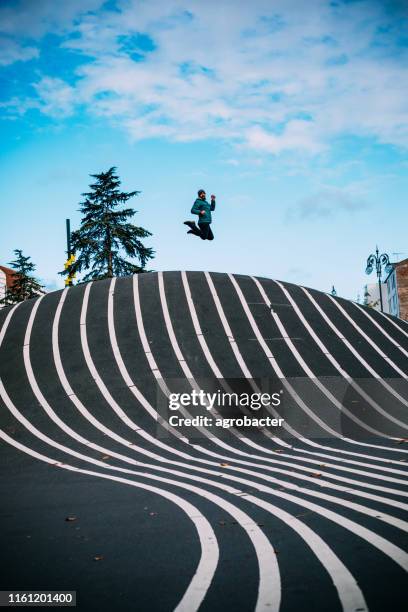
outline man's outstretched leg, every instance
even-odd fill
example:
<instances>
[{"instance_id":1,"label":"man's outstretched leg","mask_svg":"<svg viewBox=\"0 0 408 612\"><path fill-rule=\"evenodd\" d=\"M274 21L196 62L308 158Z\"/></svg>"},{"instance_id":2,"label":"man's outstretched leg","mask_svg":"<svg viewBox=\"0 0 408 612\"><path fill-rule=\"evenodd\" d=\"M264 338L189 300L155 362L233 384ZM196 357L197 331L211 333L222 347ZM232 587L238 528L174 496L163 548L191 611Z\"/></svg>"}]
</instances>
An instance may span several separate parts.
<instances>
[{"instance_id":1,"label":"man's outstretched leg","mask_svg":"<svg viewBox=\"0 0 408 612\"><path fill-rule=\"evenodd\" d=\"M193 234L199 236L201 236L199 228L196 225L194 221L185 221L184 224L191 228L190 229L187 233L189 234Z\"/></svg>"},{"instance_id":2,"label":"man's outstretched leg","mask_svg":"<svg viewBox=\"0 0 408 612\"><path fill-rule=\"evenodd\" d=\"M191 229L196 228L196 224L195 221L187 221L183 222L183 223L191 228Z\"/></svg>"}]
</instances>

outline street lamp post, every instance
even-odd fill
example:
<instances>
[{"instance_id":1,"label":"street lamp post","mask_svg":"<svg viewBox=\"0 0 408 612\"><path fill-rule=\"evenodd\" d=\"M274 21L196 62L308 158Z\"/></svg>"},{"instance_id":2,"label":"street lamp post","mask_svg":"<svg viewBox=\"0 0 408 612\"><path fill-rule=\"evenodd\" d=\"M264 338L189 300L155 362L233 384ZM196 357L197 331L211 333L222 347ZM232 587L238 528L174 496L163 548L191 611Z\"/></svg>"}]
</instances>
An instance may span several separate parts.
<instances>
[{"instance_id":1,"label":"street lamp post","mask_svg":"<svg viewBox=\"0 0 408 612\"><path fill-rule=\"evenodd\" d=\"M367 260L367 264L365 272L369 275L373 270L375 265L378 282L380 298L380 304L381 312L383 312L383 308L382 291L381 285L382 267L387 268L390 266L389 255L384 253L380 255L379 254L378 246L376 246L375 256L374 253L370 255Z\"/></svg>"}]
</instances>

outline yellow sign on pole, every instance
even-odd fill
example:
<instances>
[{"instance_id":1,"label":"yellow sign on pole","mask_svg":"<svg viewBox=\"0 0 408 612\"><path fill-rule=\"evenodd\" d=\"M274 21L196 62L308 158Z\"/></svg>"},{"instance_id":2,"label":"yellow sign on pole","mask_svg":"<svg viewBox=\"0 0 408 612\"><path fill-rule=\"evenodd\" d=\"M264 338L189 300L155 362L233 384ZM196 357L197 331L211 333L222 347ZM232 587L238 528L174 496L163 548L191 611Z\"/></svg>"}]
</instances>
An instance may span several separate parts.
<instances>
[{"instance_id":1,"label":"yellow sign on pole","mask_svg":"<svg viewBox=\"0 0 408 612\"><path fill-rule=\"evenodd\" d=\"M69 270L69 269L75 261L76 259L74 254L72 254L67 260L64 265L65 270ZM72 280L76 278L76 274L74 273L69 272L67 277L65 281L65 286L72 286Z\"/></svg>"}]
</instances>

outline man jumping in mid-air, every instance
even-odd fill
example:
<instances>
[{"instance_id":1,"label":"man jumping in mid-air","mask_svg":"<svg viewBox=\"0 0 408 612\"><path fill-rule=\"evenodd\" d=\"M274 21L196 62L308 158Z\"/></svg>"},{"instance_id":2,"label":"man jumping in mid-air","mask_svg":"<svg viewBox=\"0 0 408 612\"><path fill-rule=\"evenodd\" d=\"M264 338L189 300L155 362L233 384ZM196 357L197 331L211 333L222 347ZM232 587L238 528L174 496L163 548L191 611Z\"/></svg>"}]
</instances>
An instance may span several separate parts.
<instances>
[{"instance_id":1,"label":"man jumping in mid-air","mask_svg":"<svg viewBox=\"0 0 408 612\"><path fill-rule=\"evenodd\" d=\"M212 220L211 211L215 211L215 195L211 195L211 205L206 200L206 192L202 188L198 192L198 197L195 201L190 213L199 215L198 228L194 221L186 221L183 223L190 227L188 234L194 234L204 240L213 240L214 236L210 226Z\"/></svg>"}]
</instances>

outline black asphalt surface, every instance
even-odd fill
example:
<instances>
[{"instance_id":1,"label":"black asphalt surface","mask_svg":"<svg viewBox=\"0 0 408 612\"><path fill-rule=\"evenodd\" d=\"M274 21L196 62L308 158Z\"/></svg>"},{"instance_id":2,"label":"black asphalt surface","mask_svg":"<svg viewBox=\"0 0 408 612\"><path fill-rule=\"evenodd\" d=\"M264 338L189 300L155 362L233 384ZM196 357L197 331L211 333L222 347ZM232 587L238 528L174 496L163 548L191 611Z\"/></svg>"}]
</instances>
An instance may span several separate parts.
<instances>
[{"instance_id":1,"label":"black asphalt surface","mask_svg":"<svg viewBox=\"0 0 408 612\"><path fill-rule=\"evenodd\" d=\"M76 590L79 610L208 611L406 611L407 562L408 450L408 324L344 300L287 283L240 275L176 271L99 281L56 292L0 311L0 531L1 535L0 590ZM252 393L268 388L282 391L282 402L275 412L285 419L284 427L265 430L209 427L176 429L159 423L162 416L268 416L267 411L203 406L168 412L168 393L190 393L194 389Z\"/></svg>"}]
</instances>

